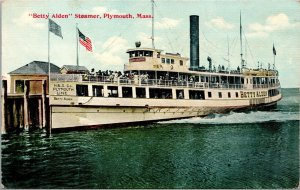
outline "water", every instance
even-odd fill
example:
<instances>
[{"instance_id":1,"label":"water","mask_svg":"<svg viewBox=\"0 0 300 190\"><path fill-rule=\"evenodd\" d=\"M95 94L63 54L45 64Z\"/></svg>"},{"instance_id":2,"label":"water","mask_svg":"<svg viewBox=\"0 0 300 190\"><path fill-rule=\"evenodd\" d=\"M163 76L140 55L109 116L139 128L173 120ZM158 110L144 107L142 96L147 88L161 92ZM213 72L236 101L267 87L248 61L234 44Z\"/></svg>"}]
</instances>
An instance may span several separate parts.
<instances>
[{"instance_id":1,"label":"water","mask_svg":"<svg viewBox=\"0 0 300 190\"><path fill-rule=\"evenodd\" d=\"M42 132L2 135L2 184L8 188L146 188L293 188L299 185L299 89L283 89L283 98L278 104L276 109L269 111L253 111L242 113L217 114L202 118L183 119L143 126L114 129L104 129L53 134L50 138Z\"/></svg>"}]
</instances>

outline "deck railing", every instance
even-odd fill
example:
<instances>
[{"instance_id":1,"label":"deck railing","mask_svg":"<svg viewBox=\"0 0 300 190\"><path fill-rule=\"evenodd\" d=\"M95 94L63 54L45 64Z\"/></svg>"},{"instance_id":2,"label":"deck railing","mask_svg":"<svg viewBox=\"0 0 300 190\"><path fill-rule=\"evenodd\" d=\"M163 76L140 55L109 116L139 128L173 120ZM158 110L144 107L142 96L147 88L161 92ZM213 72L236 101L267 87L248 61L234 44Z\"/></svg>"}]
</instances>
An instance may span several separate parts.
<instances>
[{"instance_id":1,"label":"deck railing","mask_svg":"<svg viewBox=\"0 0 300 190\"><path fill-rule=\"evenodd\" d=\"M253 84L253 88L256 89L266 88L279 87L280 85L280 83L271 83L267 84Z\"/></svg>"},{"instance_id":2,"label":"deck railing","mask_svg":"<svg viewBox=\"0 0 300 190\"><path fill-rule=\"evenodd\" d=\"M208 88L219 89L243 89L245 85L241 84L216 83L203 82L199 82L179 80L173 80L151 79L134 77L130 78L129 77L103 76L88 75L70 74L54 74L49 78L53 81L71 82L92 83L108 84L123 85L148 86L167 87L184 87L204 89ZM278 84L253 84L253 89L262 88L266 88L280 86L279 82Z\"/></svg>"}]
</instances>

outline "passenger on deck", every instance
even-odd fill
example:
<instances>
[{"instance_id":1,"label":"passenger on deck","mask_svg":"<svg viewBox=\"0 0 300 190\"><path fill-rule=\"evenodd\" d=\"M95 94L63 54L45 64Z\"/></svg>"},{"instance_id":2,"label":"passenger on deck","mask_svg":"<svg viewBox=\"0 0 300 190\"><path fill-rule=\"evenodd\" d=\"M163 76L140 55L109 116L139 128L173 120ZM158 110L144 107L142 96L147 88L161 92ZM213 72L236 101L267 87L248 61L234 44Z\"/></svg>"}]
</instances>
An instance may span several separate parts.
<instances>
[{"instance_id":1,"label":"passenger on deck","mask_svg":"<svg viewBox=\"0 0 300 190\"><path fill-rule=\"evenodd\" d=\"M182 92L179 92L178 99L183 99L183 95Z\"/></svg>"}]
</instances>

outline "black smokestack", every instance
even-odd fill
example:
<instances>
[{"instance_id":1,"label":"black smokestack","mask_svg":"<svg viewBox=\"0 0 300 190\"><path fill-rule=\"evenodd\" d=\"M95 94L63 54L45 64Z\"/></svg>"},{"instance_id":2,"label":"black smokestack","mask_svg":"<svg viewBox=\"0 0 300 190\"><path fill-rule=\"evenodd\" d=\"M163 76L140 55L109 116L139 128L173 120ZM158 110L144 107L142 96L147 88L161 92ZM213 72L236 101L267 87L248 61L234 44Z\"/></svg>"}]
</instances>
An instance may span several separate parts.
<instances>
[{"instance_id":1,"label":"black smokestack","mask_svg":"<svg viewBox=\"0 0 300 190\"><path fill-rule=\"evenodd\" d=\"M190 18L190 70L198 70L199 68L199 16L197 15L191 15Z\"/></svg>"}]
</instances>

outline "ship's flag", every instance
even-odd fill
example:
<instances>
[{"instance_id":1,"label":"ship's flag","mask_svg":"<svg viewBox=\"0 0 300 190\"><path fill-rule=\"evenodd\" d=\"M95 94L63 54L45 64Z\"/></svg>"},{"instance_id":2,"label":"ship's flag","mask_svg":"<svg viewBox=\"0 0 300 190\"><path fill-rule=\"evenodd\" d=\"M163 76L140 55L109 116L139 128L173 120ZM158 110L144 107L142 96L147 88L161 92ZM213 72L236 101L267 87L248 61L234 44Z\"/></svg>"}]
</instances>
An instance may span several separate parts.
<instances>
[{"instance_id":1,"label":"ship's flag","mask_svg":"<svg viewBox=\"0 0 300 190\"><path fill-rule=\"evenodd\" d=\"M273 54L276 55L276 50L274 44L273 45Z\"/></svg>"},{"instance_id":2,"label":"ship's flag","mask_svg":"<svg viewBox=\"0 0 300 190\"><path fill-rule=\"evenodd\" d=\"M79 40L80 44L84 46L85 47L87 51L91 51L92 53L92 43L90 39L91 38L86 37L83 33L82 34L78 28Z\"/></svg>"},{"instance_id":3,"label":"ship's flag","mask_svg":"<svg viewBox=\"0 0 300 190\"><path fill-rule=\"evenodd\" d=\"M54 20L49 19L49 26L48 24L49 28L49 31L62 38L63 40L62 31L61 33L61 28L58 24L53 21Z\"/></svg>"}]
</instances>

